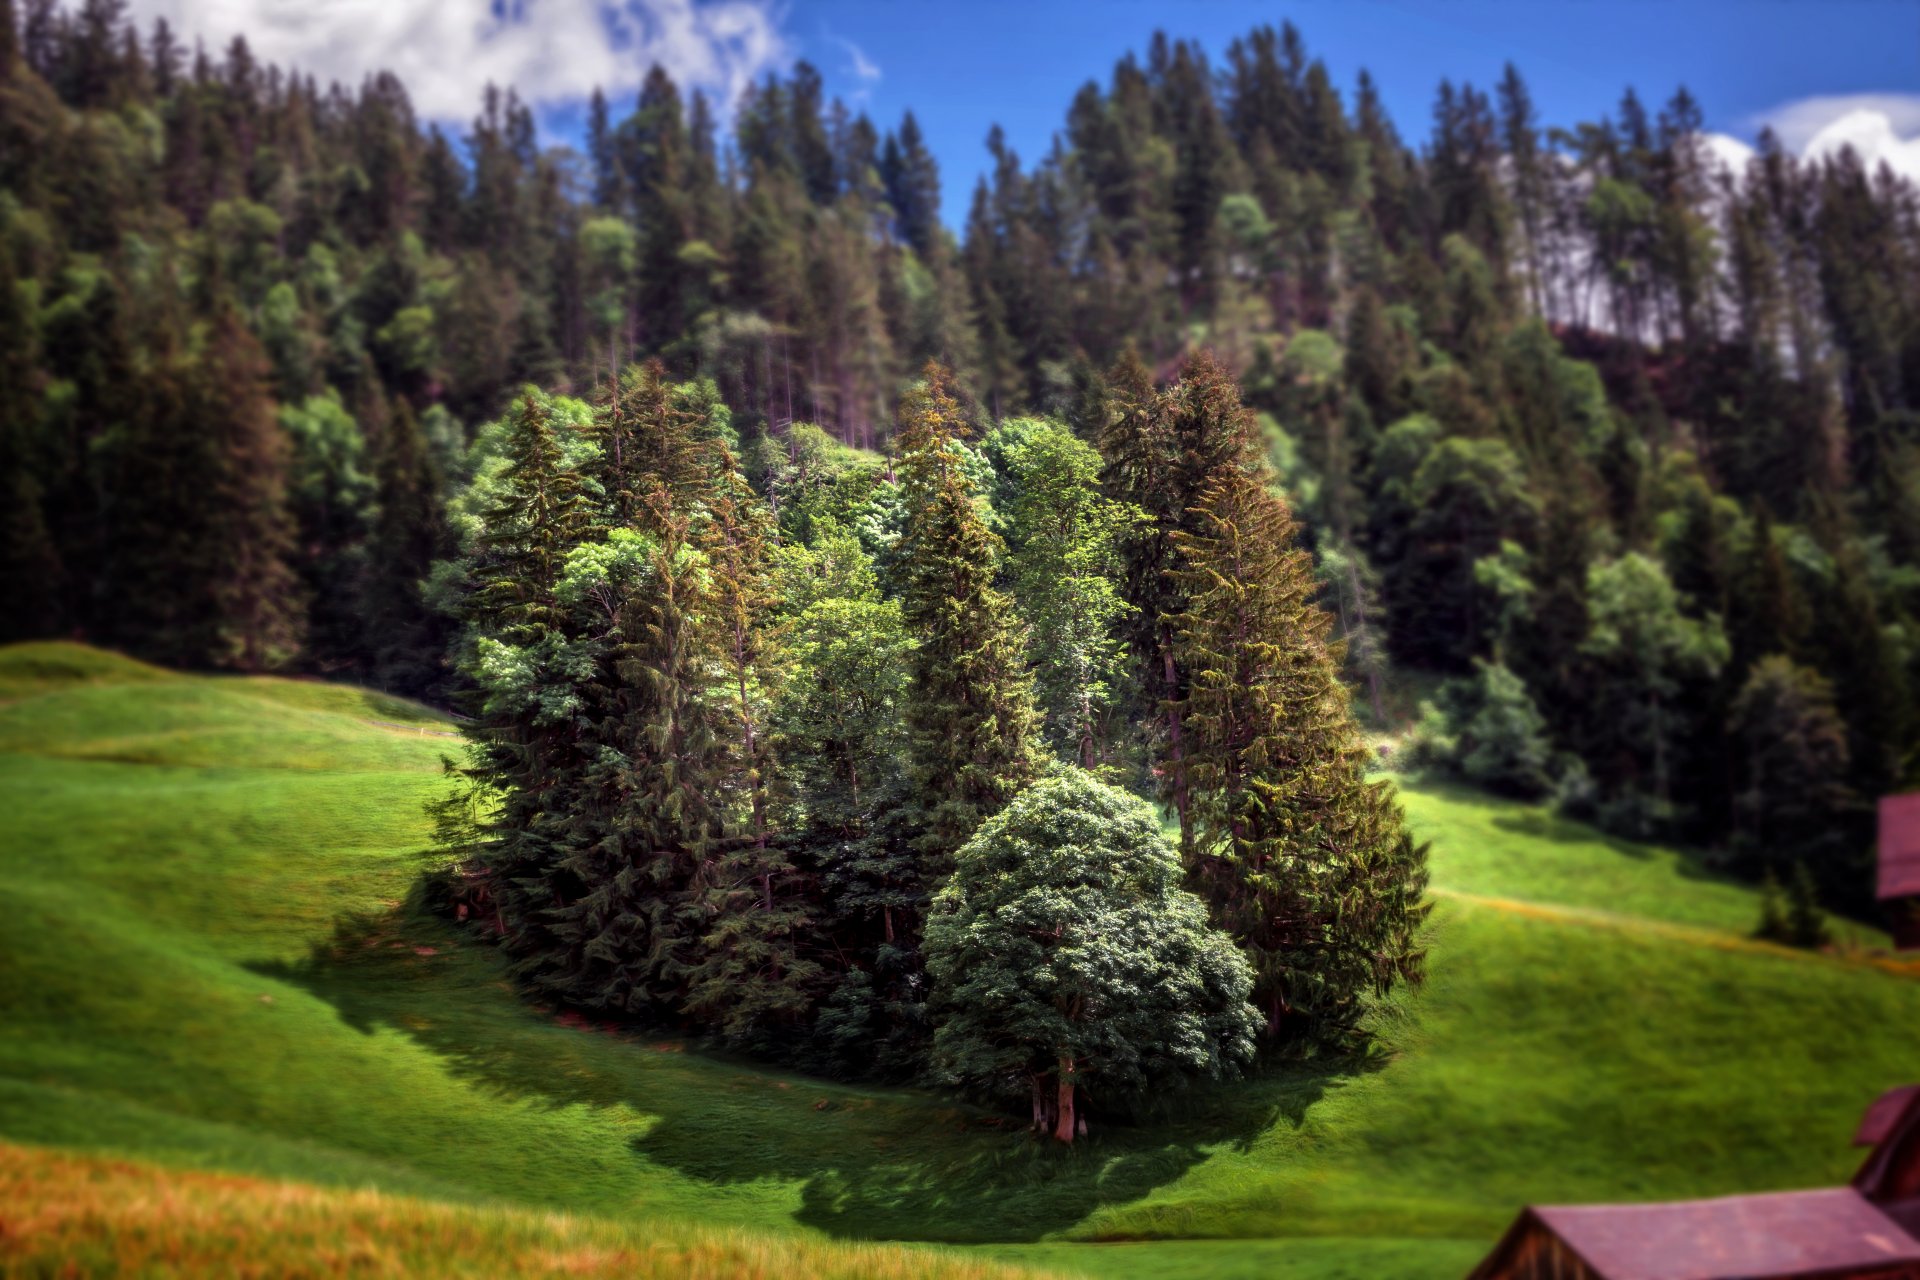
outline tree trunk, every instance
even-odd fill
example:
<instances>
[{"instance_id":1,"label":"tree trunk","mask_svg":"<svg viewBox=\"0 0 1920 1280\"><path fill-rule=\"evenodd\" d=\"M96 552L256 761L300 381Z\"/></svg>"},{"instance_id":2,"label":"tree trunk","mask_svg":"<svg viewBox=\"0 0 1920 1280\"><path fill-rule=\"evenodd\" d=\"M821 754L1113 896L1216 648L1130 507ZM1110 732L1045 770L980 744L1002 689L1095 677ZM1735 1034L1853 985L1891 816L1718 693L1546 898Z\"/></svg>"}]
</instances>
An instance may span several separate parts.
<instances>
[{"instance_id":1,"label":"tree trunk","mask_svg":"<svg viewBox=\"0 0 1920 1280\"><path fill-rule=\"evenodd\" d=\"M1057 1092L1057 1112L1053 1134L1056 1140L1071 1145L1075 1135L1075 1086L1074 1064L1070 1057L1062 1055L1059 1060Z\"/></svg>"},{"instance_id":2,"label":"tree trunk","mask_svg":"<svg viewBox=\"0 0 1920 1280\"><path fill-rule=\"evenodd\" d=\"M1168 698L1169 768L1172 773L1172 791L1181 832L1181 848L1184 853L1191 848L1182 727L1178 703L1177 670L1170 637L1163 639L1163 666Z\"/></svg>"}]
</instances>

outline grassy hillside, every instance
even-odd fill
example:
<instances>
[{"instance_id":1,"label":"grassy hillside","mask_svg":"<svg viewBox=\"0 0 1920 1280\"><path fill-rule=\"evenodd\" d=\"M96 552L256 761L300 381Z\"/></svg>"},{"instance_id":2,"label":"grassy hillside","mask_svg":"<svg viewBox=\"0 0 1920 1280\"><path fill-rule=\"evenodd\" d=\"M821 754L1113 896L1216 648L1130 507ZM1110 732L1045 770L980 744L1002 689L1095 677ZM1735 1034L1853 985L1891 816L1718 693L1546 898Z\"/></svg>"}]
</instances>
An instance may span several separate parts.
<instances>
[{"instance_id":1,"label":"grassy hillside","mask_svg":"<svg viewBox=\"0 0 1920 1280\"><path fill-rule=\"evenodd\" d=\"M175 676L70 645L0 649L0 1138L21 1142L483 1206L516 1205L602 1218L591 1231L733 1229L795 1233L820 1241L907 1240L973 1245L990 1258L1103 1275L1450 1276L1461 1274L1523 1201L1701 1194L1825 1183L1852 1172L1851 1124L1876 1091L1920 1073L1910 1028L1920 1024L1920 981L1866 952L1809 956L1744 941L1757 908L1750 890L1702 876L1679 854L1607 840L1531 809L1450 791L1409 793L1408 810L1434 846L1435 911L1429 988L1388 1011L1390 1052L1361 1072L1295 1071L1190 1099L1158 1125L1109 1129L1071 1155L1035 1147L991 1116L917 1091L852 1089L696 1054L677 1043L566 1024L525 1007L503 981L495 955L402 905L418 872L451 728L428 710L352 690L306 683Z\"/></svg>"}]
</instances>

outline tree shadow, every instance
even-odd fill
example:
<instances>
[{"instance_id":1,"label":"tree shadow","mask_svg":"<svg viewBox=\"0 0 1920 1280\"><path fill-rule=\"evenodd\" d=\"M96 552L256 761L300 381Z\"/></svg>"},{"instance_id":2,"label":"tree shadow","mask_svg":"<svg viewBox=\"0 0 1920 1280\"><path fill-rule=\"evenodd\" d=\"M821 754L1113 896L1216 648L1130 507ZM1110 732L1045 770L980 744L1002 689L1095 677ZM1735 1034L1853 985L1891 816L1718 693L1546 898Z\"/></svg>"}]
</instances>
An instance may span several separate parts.
<instances>
[{"instance_id":1,"label":"tree shadow","mask_svg":"<svg viewBox=\"0 0 1920 1280\"><path fill-rule=\"evenodd\" d=\"M626 1107L652 1120L629 1144L633 1156L717 1189L773 1180L800 1184L795 1221L839 1238L981 1243L1029 1241L1077 1225L1101 1207L1129 1203L1178 1178L1219 1149L1244 1149L1276 1123L1302 1124L1309 1107L1343 1078L1376 1064L1350 1062L1276 1067L1247 1082L1191 1089L1142 1121L1094 1116L1092 1136L1070 1150L1028 1135L1023 1120L914 1089L850 1086L696 1051L663 1033L604 1023L530 1006L511 984L499 953L422 910L418 895L393 912L346 918L301 961L257 963L253 971L302 987L332 1005L346 1024L365 1034L399 1031L436 1056L450 1073L502 1099L548 1106Z\"/></svg>"},{"instance_id":2,"label":"tree shadow","mask_svg":"<svg viewBox=\"0 0 1920 1280\"><path fill-rule=\"evenodd\" d=\"M1753 884L1719 867L1711 854L1698 847L1670 840L1639 844L1615 836L1584 822L1545 811L1531 810L1522 813L1498 815L1491 821L1500 829L1546 843L1598 845L1621 857L1642 863L1654 860L1659 853L1671 854L1671 866L1681 878L1698 882L1751 890Z\"/></svg>"}]
</instances>

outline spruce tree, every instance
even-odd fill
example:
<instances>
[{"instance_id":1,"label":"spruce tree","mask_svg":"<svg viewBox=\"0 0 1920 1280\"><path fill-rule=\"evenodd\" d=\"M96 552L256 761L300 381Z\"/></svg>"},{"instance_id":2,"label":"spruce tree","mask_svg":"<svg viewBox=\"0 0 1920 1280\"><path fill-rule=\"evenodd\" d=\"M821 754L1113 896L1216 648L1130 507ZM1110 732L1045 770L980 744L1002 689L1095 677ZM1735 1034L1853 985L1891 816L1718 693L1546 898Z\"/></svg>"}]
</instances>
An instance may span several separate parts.
<instances>
[{"instance_id":1,"label":"spruce tree","mask_svg":"<svg viewBox=\"0 0 1920 1280\"><path fill-rule=\"evenodd\" d=\"M362 608L372 639L373 675L382 687L417 696L432 690L438 681L446 638L439 618L426 609L421 587L447 548L447 527L440 501L437 471L417 418L404 398L397 403L383 438L377 465L378 509L369 546L369 577Z\"/></svg>"},{"instance_id":2,"label":"spruce tree","mask_svg":"<svg viewBox=\"0 0 1920 1280\"><path fill-rule=\"evenodd\" d=\"M557 938L552 911L579 888L562 870L591 748L583 743L592 721L580 685L595 674L591 661L583 662L559 588L567 557L593 534L596 516L549 399L528 390L508 417L503 441L504 465L467 564L463 609L467 630L459 649L464 674L472 683L469 760L460 772L465 784L441 809L442 840L464 854L483 882L494 922L523 974L539 982L566 950Z\"/></svg>"},{"instance_id":3,"label":"spruce tree","mask_svg":"<svg viewBox=\"0 0 1920 1280\"><path fill-rule=\"evenodd\" d=\"M295 531L286 503L288 447L269 394L267 361L258 343L243 326L238 313L228 307L218 314L190 375L190 428L200 439L207 469L198 479L209 525L192 559L208 584L201 638L196 644L205 661L245 671L274 670L292 661L299 652L305 624L305 605L292 564Z\"/></svg>"},{"instance_id":4,"label":"spruce tree","mask_svg":"<svg viewBox=\"0 0 1920 1280\"><path fill-rule=\"evenodd\" d=\"M1365 777L1370 751L1355 727L1308 555L1295 546L1295 525L1265 466L1245 463L1218 468L1190 510L1191 527L1173 530L1174 580L1185 598L1172 623L1176 658L1190 683L1176 703L1184 730L1192 874L1221 926L1239 941L1254 965L1255 995L1270 1037L1337 1047L1355 1035L1368 998L1420 977L1423 955L1417 934L1424 915L1425 853L1408 835L1389 784Z\"/></svg>"},{"instance_id":5,"label":"spruce tree","mask_svg":"<svg viewBox=\"0 0 1920 1280\"><path fill-rule=\"evenodd\" d=\"M926 815L923 850L936 867L988 817L1035 777L1039 766L1036 738L1039 718L1012 601L994 586L1002 544L983 519L978 492L963 458L965 424L946 369L931 363L901 406L898 437L905 522L900 548L902 617L908 633L920 640L912 656L907 711L914 785Z\"/></svg>"},{"instance_id":6,"label":"spruce tree","mask_svg":"<svg viewBox=\"0 0 1920 1280\"><path fill-rule=\"evenodd\" d=\"M797 883L798 873L773 831L776 775L772 713L786 665L774 616L776 601L771 576L772 517L719 445L702 538L708 569L708 598L718 678L712 700L726 729L720 783L728 808L724 843L699 873L697 887L708 920L687 979L686 1007L737 1043L772 1024L795 1023L807 1012L826 972L809 953L813 920Z\"/></svg>"},{"instance_id":7,"label":"spruce tree","mask_svg":"<svg viewBox=\"0 0 1920 1280\"><path fill-rule=\"evenodd\" d=\"M1149 712L1160 724L1162 794L1180 820L1183 847L1190 846L1191 828L1183 707L1189 676L1180 653L1174 618L1185 608L1188 589L1181 578L1180 534L1196 532L1198 498L1214 480L1259 462L1252 415L1245 410L1231 375L1211 353L1203 351L1188 358L1175 385L1155 396L1145 369L1134 356L1125 359L1112 376L1120 406L1103 440L1103 482L1108 496L1142 512L1145 517L1122 542L1122 591L1133 612L1128 635Z\"/></svg>"}]
</instances>

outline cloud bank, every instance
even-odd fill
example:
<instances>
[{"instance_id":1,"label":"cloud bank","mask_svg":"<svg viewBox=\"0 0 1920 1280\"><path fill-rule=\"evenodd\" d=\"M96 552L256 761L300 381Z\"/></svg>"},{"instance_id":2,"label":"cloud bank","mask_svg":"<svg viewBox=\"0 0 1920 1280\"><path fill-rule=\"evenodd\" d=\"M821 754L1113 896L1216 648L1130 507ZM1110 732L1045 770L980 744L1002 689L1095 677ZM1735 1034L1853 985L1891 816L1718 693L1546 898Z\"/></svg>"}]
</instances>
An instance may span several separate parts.
<instances>
[{"instance_id":1,"label":"cloud bank","mask_svg":"<svg viewBox=\"0 0 1920 1280\"><path fill-rule=\"evenodd\" d=\"M1770 126L1786 149L1808 160L1831 157L1850 145L1872 172L1883 162L1896 174L1920 186L1920 94L1862 94L1812 97L1791 102L1750 118L1745 125L1754 130ZM1755 151L1746 142L1726 134L1708 134L1704 140L1712 156L1740 174Z\"/></svg>"},{"instance_id":2,"label":"cloud bank","mask_svg":"<svg viewBox=\"0 0 1920 1280\"><path fill-rule=\"evenodd\" d=\"M458 122L476 114L487 83L512 88L536 107L560 106L584 99L596 85L616 99L637 89L650 66L658 62L687 91L698 88L727 104L752 80L785 62L788 52L779 0L134 0L131 8L143 25L163 16L185 39L201 38L212 53L223 50L236 33L244 33L256 57L351 86L376 70L392 70L404 83L420 116Z\"/></svg>"}]
</instances>

